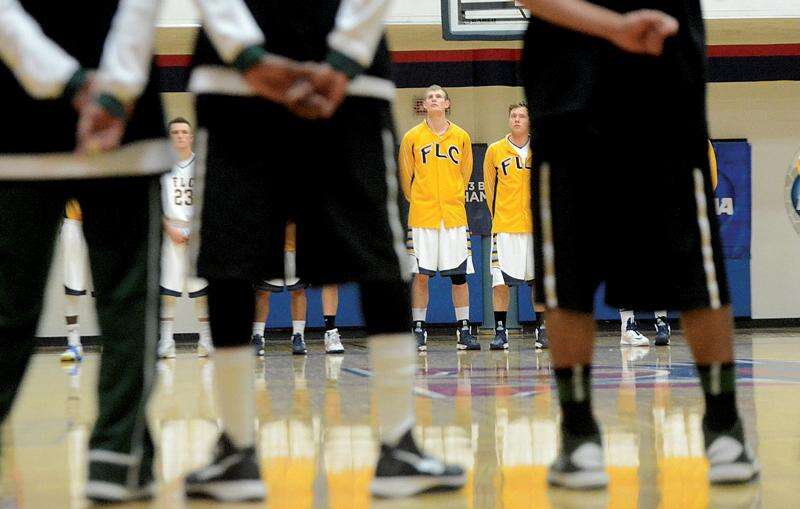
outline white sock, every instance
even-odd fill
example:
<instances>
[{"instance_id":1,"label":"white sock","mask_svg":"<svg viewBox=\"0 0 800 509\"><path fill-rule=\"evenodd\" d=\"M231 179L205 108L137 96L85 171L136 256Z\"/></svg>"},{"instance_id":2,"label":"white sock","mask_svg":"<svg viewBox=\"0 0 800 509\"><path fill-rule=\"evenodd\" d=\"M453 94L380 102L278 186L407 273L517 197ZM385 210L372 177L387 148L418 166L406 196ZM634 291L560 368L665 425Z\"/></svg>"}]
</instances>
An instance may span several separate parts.
<instances>
[{"instance_id":1,"label":"white sock","mask_svg":"<svg viewBox=\"0 0 800 509\"><path fill-rule=\"evenodd\" d=\"M425 321L427 316L427 308L412 308L412 320L416 322L417 321Z\"/></svg>"},{"instance_id":2,"label":"white sock","mask_svg":"<svg viewBox=\"0 0 800 509\"><path fill-rule=\"evenodd\" d=\"M173 335L174 321L176 301L176 296L161 295L161 320L160 325L161 329L160 338L161 342L174 340Z\"/></svg>"},{"instance_id":3,"label":"white sock","mask_svg":"<svg viewBox=\"0 0 800 509\"><path fill-rule=\"evenodd\" d=\"M293 331L292 334L299 334L304 337L304 333L306 321L304 320L293 320L292 323L292 327Z\"/></svg>"},{"instance_id":4,"label":"white sock","mask_svg":"<svg viewBox=\"0 0 800 509\"><path fill-rule=\"evenodd\" d=\"M369 352L371 367L373 371L372 389L376 406L377 423L381 431L381 441L391 446L396 445L405 433L414 425L413 392L416 363L416 345L411 333L375 335L369 338Z\"/></svg>"},{"instance_id":5,"label":"white sock","mask_svg":"<svg viewBox=\"0 0 800 509\"><path fill-rule=\"evenodd\" d=\"M211 342L211 331L210 324L207 317L204 319L199 320L199 336L201 341L207 342Z\"/></svg>"},{"instance_id":6,"label":"white sock","mask_svg":"<svg viewBox=\"0 0 800 509\"><path fill-rule=\"evenodd\" d=\"M207 296L200 296L193 299L194 303L195 313L198 318L199 324L199 332L200 340L207 342L211 342L211 331L208 319L208 313Z\"/></svg>"},{"instance_id":7,"label":"white sock","mask_svg":"<svg viewBox=\"0 0 800 509\"><path fill-rule=\"evenodd\" d=\"M160 340L161 342L174 340L173 333L173 329L174 321L172 318L168 319L161 319L160 326Z\"/></svg>"},{"instance_id":8,"label":"white sock","mask_svg":"<svg viewBox=\"0 0 800 509\"><path fill-rule=\"evenodd\" d=\"M258 335L263 336L265 331L265 322L253 322L252 330L252 334L254 335Z\"/></svg>"},{"instance_id":9,"label":"white sock","mask_svg":"<svg viewBox=\"0 0 800 509\"><path fill-rule=\"evenodd\" d=\"M469 320L469 306L466 306L462 307L455 307L455 311L456 321Z\"/></svg>"},{"instance_id":10,"label":"white sock","mask_svg":"<svg viewBox=\"0 0 800 509\"><path fill-rule=\"evenodd\" d=\"M75 322L77 323L71 324L67 324L67 330L68 334L67 337L69 346L81 346L81 339L79 331L79 323Z\"/></svg>"},{"instance_id":11,"label":"white sock","mask_svg":"<svg viewBox=\"0 0 800 509\"><path fill-rule=\"evenodd\" d=\"M666 317L668 316L668 312L665 310L661 311L658 311L654 312L654 315L656 319L660 318L661 317Z\"/></svg>"},{"instance_id":12,"label":"white sock","mask_svg":"<svg viewBox=\"0 0 800 509\"><path fill-rule=\"evenodd\" d=\"M625 332L627 323L629 319L635 319L635 315L634 311L630 310L624 310L620 309L621 328L622 332Z\"/></svg>"},{"instance_id":13,"label":"white sock","mask_svg":"<svg viewBox=\"0 0 800 509\"><path fill-rule=\"evenodd\" d=\"M241 347L227 347L217 349L214 360L214 383L223 429L237 448L248 447L254 445L254 393L253 380L254 358L249 346Z\"/></svg>"}]
</instances>

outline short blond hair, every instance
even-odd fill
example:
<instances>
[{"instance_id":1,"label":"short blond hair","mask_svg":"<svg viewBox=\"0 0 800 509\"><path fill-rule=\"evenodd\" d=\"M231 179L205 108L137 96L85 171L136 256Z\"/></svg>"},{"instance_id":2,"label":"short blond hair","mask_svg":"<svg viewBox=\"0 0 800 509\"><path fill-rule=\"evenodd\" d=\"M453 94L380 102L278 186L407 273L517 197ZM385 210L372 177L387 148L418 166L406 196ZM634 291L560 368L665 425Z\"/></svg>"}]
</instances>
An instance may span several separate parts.
<instances>
[{"instance_id":1,"label":"short blond hair","mask_svg":"<svg viewBox=\"0 0 800 509\"><path fill-rule=\"evenodd\" d=\"M529 109L527 103L528 102L522 101L521 102L509 105L508 110L509 117L511 113L515 110L521 108L525 108L529 115Z\"/></svg>"},{"instance_id":2,"label":"short blond hair","mask_svg":"<svg viewBox=\"0 0 800 509\"><path fill-rule=\"evenodd\" d=\"M449 95L445 89L444 89L440 86L436 84L433 84L426 89L426 93L425 94L427 98L428 93L433 92L439 91L443 93L444 95L445 100L451 101L450 100Z\"/></svg>"}]
</instances>

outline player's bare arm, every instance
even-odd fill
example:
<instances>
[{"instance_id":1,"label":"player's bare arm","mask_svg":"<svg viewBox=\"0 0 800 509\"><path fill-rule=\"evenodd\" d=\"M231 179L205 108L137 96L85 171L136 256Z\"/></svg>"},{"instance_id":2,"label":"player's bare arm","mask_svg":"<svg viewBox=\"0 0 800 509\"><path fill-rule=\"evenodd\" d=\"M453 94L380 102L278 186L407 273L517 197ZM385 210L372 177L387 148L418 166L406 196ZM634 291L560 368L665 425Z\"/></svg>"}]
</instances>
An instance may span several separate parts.
<instances>
[{"instance_id":1,"label":"player's bare arm","mask_svg":"<svg viewBox=\"0 0 800 509\"><path fill-rule=\"evenodd\" d=\"M584 0L523 0L523 4L530 10L533 15L551 23L576 31L608 40L625 51L656 56L662 53L665 40L678 32L678 22L674 18L660 11L643 9L621 14Z\"/></svg>"}]
</instances>

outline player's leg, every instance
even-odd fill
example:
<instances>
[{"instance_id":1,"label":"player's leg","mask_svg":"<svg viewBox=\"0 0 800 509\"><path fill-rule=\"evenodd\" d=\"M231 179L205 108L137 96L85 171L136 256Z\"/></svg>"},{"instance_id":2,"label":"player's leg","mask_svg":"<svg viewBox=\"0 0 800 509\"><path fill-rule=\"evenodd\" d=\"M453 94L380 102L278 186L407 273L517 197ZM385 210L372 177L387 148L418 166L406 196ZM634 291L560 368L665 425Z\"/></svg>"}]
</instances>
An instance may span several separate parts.
<instances>
[{"instance_id":1,"label":"player's leg","mask_svg":"<svg viewBox=\"0 0 800 509\"><path fill-rule=\"evenodd\" d=\"M493 307L495 326L495 337L490 344L490 349L495 350L508 349L507 322L507 316L509 301L509 288L505 283L498 253L497 238L497 234L492 236L492 264L491 268L492 284Z\"/></svg>"},{"instance_id":2,"label":"player's leg","mask_svg":"<svg viewBox=\"0 0 800 509\"><path fill-rule=\"evenodd\" d=\"M469 303L469 289L466 275L474 272L471 256L469 235L467 227L445 228L443 222L439 230L439 257L438 266L442 275L448 275L451 280L451 292L456 321L457 350L480 350L480 345L476 337L472 332L469 317L470 310Z\"/></svg>"},{"instance_id":3,"label":"player's leg","mask_svg":"<svg viewBox=\"0 0 800 509\"><path fill-rule=\"evenodd\" d=\"M252 320L252 325L251 344L256 356L261 356L265 354L265 332L266 322L269 316L270 298L272 291L268 289L269 282L264 282L256 286L254 296L254 314Z\"/></svg>"},{"instance_id":4,"label":"player's leg","mask_svg":"<svg viewBox=\"0 0 800 509\"><path fill-rule=\"evenodd\" d=\"M73 361L78 362L82 361L83 351L80 334L79 315L80 296L65 293L64 304L64 313L67 330L67 350L61 354L61 360L67 362Z\"/></svg>"},{"instance_id":5,"label":"player's leg","mask_svg":"<svg viewBox=\"0 0 800 509\"><path fill-rule=\"evenodd\" d=\"M251 122L287 126L293 119L285 109L265 101L248 98L197 94L197 123L207 129L207 147L202 146L203 136L198 136L197 153L201 156L195 169L199 179L203 181L200 236L201 242L198 258L198 276L208 280L208 306L210 323L215 346L214 382L223 430L209 464L187 475L185 489L189 497L211 497L220 501L262 500L265 496L265 488L260 476L257 453L254 447L254 395L253 378L254 360L249 342L255 313L253 281L284 277L283 247L287 216L280 214L286 199L283 192L264 200L270 189L287 189L286 172L269 170L286 167L280 159L280 150L272 150L268 162L255 147L264 147L264 134L254 129L237 129L243 117ZM274 137L284 131L276 130L270 140L272 148L284 146L284 140ZM243 206L231 207L232 202Z\"/></svg>"},{"instance_id":6,"label":"player's leg","mask_svg":"<svg viewBox=\"0 0 800 509\"><path fill-rule=\"evenodd\" d=\"M176 354L176 348L174 337L175 310L177 305L177 299L181 298L186 287L186 271L187 258L186 245L175 244L167 234L162 234L160 288L161 302L160 331L157 349L158 358L174 358Z\"/></svg>"},{"instance_id":7,"label":"player's leg","mask_svg":"<svg viewBox=\"0 0 800 509\"><path fill-rule=\"evenodd\" d=\"M159 358L175 358L176 354L176 347L174 339L174 331L175 311L177 303L177 297L173 295L164 294L162 289L161 301L159 338L158 342L157 351Z\"/></svg>"},{"instance_id":8,"label":"player's leg","mask_svg":"<svg viewBox=\"0 0 800 509\"><path fill-rule=\"evenodd\" d=\"M159 313L159 278L161 230L160 187L158 177L137 177L81 183L78 195L84 214L84 231L88 246L96 297L98 320L101 331L102 357L98 375L98 414L89 443L89 479L86 485L87 497L99 501L122 501L152 496L154 480L152 469L154 452L145 411L148 398L154 382Z\"/></svg>"},{"instance_id":9,"label":"player's leg","mask_svg":"<svg viewBox=\"0 0 800 509\"><path fill-rule=\"evenodd\" d=\"M703 420L703 429L709 464L709 477L712 483L745 482L758 475L760 468L745 438L743 426L736 406L736 371L732 344L733 324L730 306L726 305L718 309L704 309L682 312L681 319L686 339L690 346L696 363L705 400L705 414Z\"/></svg>"},{"instance_id":10,"label":"player's leg","mask_svg":"<svg viewBox=\"0 0 800 509\"><path fill-rule=\"evenodd\" d=\"M534 214L536 280L542 283L537 286L536 302L547 305L546 315L552 360L561 410L561 446L559 454L548 473L548 480L551 484L574 488L596 488L605 486L608 481L604 466L604 457L599 429L592 412L591 393L592 354L595 326L592 313L594 293L604 275L605 253L592 248L600 243L598 224L603 224L602 211L585 208L606 184L599 176L584 172L587 162L582 154L595 152L596 140L583 117L566 115L543 122L534 131L538 148L534 158L532 207ZM576 143L584 148L580 151L573 150Z\"/></svg>"},{"instance_id":11,"label":"player's leg","mask_svg":"<svg viewBox=\"0 0 800 509\"><path fill-rule=\"evenodd\" d=\"M621 323L620 338L620 345L625 346L649 346L649 339L640 332L638 324L635 318L635 311L628 309L620 309L619 311Z\"/></svg>"},{"instance_id":12,"label":"player's leg","mask_svg":"<svg viewBox=\"0 0 800 509\"><path fill-rule=\"evenodd\" d=\"M211 328L215 344L214 367L214 377L215 397L222 422L222 434L218 440L214 457L209 465L193 472L186 478L186 490L188 495L210 497L220 501L259 500L265 496L265 491L260 475L255 449L253 372L254 360L248 341L251 330L250 325L255 313L252 282L246 279L216 279L211 278L208 287L208 305Z\"/></svg>"},{"instance_id":13,"label":"player's leg","mask_svg":"<svg viewBox=\"0 0 800 509\"><path fill-rule=\"evenodd\" d=\"M495 336L490 345L490 349L495 350L502 350L508 348L507 323L507 316L509 300L509 287L505 285L500 274L500 281L497 281L493 273L493 286L492 290L493 296L493 304L495 327Z\"/></svg>"},{"instance_id":14,"label":"player's leg","mask_svg":"<svg viewBox=\"0 0 800 509\"><path fill-rule=\"evenodd\" d=\"M536 302L536 289L534 284L531 284L531 297L535 314L534 324L534 344L535 348L544 349L549 349L549 344L547 326L545 315L546 307L542 304Z\"/></svg>"},{"instance_id":15,"label":"player's leg","mask_svg":"<svg viewBox=\"0 0 800 509\"><path fill-rule=\"evenodd\" d=\"M79 307L80 297L86 294L86 249L83 237L81 221L65 218L62 225L60 239L64 262L64 280L65 292L64 311L67 330L67 349L61 354L61 360L67 362L79 362L82 358L83 352L79 327Z\"/></svg>"},{"instance_id":16,"label":"player's leg","mask_svg":"<svg viewBox=\"0 0 800 509\"><path fill-rule=\"evenodd\" d=\"M541 303L537 302L536 297L536 286L535 282L536 272L533 235L529 234L522 235L524 247L520 256L525 260L525 281L530 286L531 292L531 300L535 316L534 321L534 347L538 349L548 349L549 345L545 315L546 307Z\"/></svg>"},{"instance_id":17,"label":"player's leg","mask_svg":"<svg viewBox=\"0 0 800 509\"><path fill-rule=\"evenodd\" d=\"M654 344L657 346L665 346L669 345L671 336L671 327L668 321L668 315L666 310L654 311L656 335L654 339Z\"/></svg>"},{"instance_id":18,"label":"player's leg","mask_svg":"<svg viewBox=\"0 0 800 509\"><path fill-rule=\"evenodd\" d=\"M304 339L307 313L307 299L305 289L301 288L290 291L292 327L292 334L291 338L292 346L292 353L295 355L303 355L307 354L307 350Z\"/></svg>"},{"instance_id":19,"label":"player's leg","mask_svg":"<svg viewBox=\"0 0 800 509\"><path fill-rule=\"evenodd\" d=\"M385 497L408 496L435 488L456 489L465 483L465 474L461 468L445 464L424 454L412 436L415 421L413 405L413 393L416 364L415 341L407 331L407 316L397 310L408 309L408 285L400 280L394 282L361 283L362 307L369 337L370 366L373 372L372 385L378 425L381 432L381 450L371 488L373 494ZM431 469L419 470L419 463L425 460L431 465Z\"/></svg>"},{"instance_id":20,"label":"player's leg","mask_svg":"<svg viewBox=\"0 0 800 509\"><path fill-rule=\"evenodd\" d=\"M713 483L732 483L749 481L759 474L760 468L753 452L748 444L736 405L736 370L733 352L733 323L724 262L716 215L713 208L713 196L703 144L698 143L696 160L704 162L691 172L677 173L671 177L676 180L670 188L676 189L677 208L681 211L680 237L688 245L695 246L694 252L681 258L671 253L678 273L668 274L674 284L673 293L683 299L678 303L683 310L681 315L685 336L692 350L706 403L706 411L703 422L706 453L709 461L709 480Z\"/></svg>"},{"instance_id":21,"label":"player's leg","mask_svg":"<svg viewBox=\"0 0 800 509\"><path fill-rule=\"evenodd\" d=\"M339 354L344 353L344 350L339 332L336 326L336 317L338 309L339 296L338 289L338 285L324 285L321 290L321 294L323 314L325 331L324 336L325 352L328 354Z\"/></svg>"},{"instance_id":22,"label":"player's leg","mask_svg":"<svg viewBox=\"0 0 800 509\"><path fill-rule=\"evenodd\" d=\"M412 302L411 306L412 310L412 329L416 340L418 351L427 351L427 332L426 328L427 310L429 299L429 276L424 274L414 273L411 287L412 297Z\"/></svg>"},{"instance_id":23,"label":"player's leg","mask_svg":"<svg viewBox=\"0 0 800 509\"><path fill-rule=\"evenodd\" d=\"M53 251L53 244L66 200L48 183L22 183L0 182L0 424L8 416L18 389L35 346L34 337L42 307L49 266Z\"/></svg>"},{"instance_id":24,"label":"player's leg","mask_svg":"<svg viewBox=\"0 0 800 509\"><path fill-rule=\"evenodd\" d=\"M410 228L407 240L410 251L411 271L413 276L411 290L412 330L414 334L418 351L422 352L427 351L427 334L426 323L429 300L429 279L437 274L438 267L439 245L439 230L431 228Z\"/></svg>"},{"instance_id":25,"label":"player's leg","mask_svg":"<svg viewBox=\"0 0 800 509\"><path fill-rule=\"evenodd\" d=\"M208 312L207 283L201 279L202 288L196 291L190 292L189 295L193 302L195 314L199 325L199 338L197 348L197 353L199 357L207 357L215 352L211 332Z\"/></svg>"}]
</instances>

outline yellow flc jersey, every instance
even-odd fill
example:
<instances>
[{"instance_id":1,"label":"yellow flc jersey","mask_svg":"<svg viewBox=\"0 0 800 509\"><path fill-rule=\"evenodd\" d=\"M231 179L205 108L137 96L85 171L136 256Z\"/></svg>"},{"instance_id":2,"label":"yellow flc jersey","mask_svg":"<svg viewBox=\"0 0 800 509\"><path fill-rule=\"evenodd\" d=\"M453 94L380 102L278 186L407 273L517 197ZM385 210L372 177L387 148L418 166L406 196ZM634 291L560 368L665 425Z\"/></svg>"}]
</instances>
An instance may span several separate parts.
<instances>
[{"instance_id":1,"label":"yellow flc jersey","mask_svg":"<svg viewBox=\"0 0 800 509\"><path fill-rule=\"evenodd\" d=\"M82 221L82 212L79 204L77 200L72 199L67 202L65 210L65 217L73 220Z\"/></svg>"},{"instance_id":2,"label":"yellow flc jersey","mask_svg":"<svg viewBox=\"0 0 800 509\"><path fill-rule=\"evenodd\" d=\"M712 189L716 189L718 181L718 173L717 162L715 152L712 144L710 140L708 142L708 154L709 160Z\"/></svg>"},{"instance_id":3,"label":"yellow flc jersey","mask_svg":"<svg viewBox=\"0 0 800 509\"><path fill-rule=\"evenodd\" d=\"M528 233L533 231L531 207L531 180L532 154L529 149L526 160L522 160L517 151L508 138L507 136L488 147L484 161L484 180L487 203L492 214L492 233Z\"/></svg>"},{"instance_id":4,"label":"yellow flc jersey","mask_svg":"<svg viewBox=\"0 0 800 509\"><path fill-rule=\"evenodd\" d=\"M467 218L465 204L465 190L471 176L473 161L470 135L452 122L442 135L435 134L429 127L426 121L424 121L407 132L402 141L400 149L400 180L405 197L410 203L408 226L420 228L439 228L443 220L446 228L467 226Z\"/></svg>"}]
</instances>

